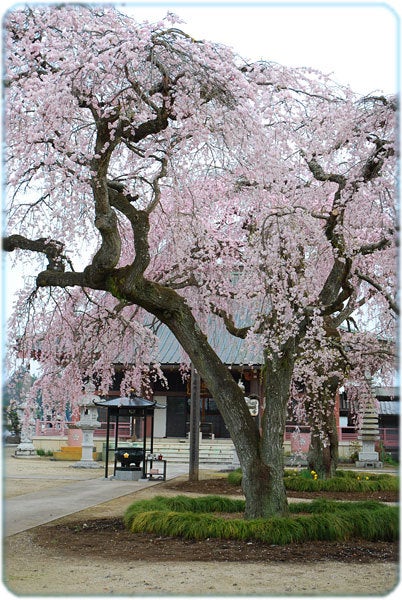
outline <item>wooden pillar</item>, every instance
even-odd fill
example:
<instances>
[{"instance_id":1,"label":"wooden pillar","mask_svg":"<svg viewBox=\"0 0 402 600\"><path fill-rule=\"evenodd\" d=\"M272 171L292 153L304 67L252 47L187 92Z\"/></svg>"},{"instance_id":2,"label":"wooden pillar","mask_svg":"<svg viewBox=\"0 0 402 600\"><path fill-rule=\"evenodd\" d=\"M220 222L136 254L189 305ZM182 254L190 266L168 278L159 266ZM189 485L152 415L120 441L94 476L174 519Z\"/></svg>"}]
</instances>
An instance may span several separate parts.
<instances>
[{"instance_id":1,"label":"wooden pillar","mask_svg":"<svg viewBox=\"0 0 402 600\"><path fill-rule=\"evenodd\" d=\"M110 411L111 410L107 409L107 421L106 442L106 446L105 467L105 478L108 478L108 465L109 455L110 425Z\"/></svg>"},{"instance_id":2,"label":"wooden pillar","mask_svg":"<svg viewBox=\"0 0 402 600\"><path fill-rule=\"evenodd\" d=\"M190 418L190 428L189 469L189 481L198 481L199 477L199 464L200 414L200 378L193 365L191 365L191 395Z\"/></svg>"},{"instance_id":3,"label":"wooden pillar","mask_svg":"<svg viewBox=\"0 0 402 600\"><path fill-rule=\"evenodd\" d=\"M153 454L154 440L154 410L152 410L151 415L151 429L150 448L150 453Z\"/></svg>"},{"instance_id":4,"label":"wooden pillar","mask_svg":"<svg viewBox=\"0 0 402 600\"><path fill-rule=\"evenodd\" d=\"M115 477L116 473L117 459L116 454L118 443L118 437L119 417L119 410L118 408L116 413L115 420L115 446L114 450L115 454L114 463L114 470L113 474Z\"/></svg>"},{"instance_id":5,"label":"wooden pillar","mask_svg":"<svg viewBox=\"0 0 402 600\"><path fill-rule=\"evenodd\" d=\"M143 411L143 431L144 429L143 438L143 451L144 455L142 473L142 479L146 479L146 446L147 426L147 412L145 408Z\"/></svg>"}]
</instances>

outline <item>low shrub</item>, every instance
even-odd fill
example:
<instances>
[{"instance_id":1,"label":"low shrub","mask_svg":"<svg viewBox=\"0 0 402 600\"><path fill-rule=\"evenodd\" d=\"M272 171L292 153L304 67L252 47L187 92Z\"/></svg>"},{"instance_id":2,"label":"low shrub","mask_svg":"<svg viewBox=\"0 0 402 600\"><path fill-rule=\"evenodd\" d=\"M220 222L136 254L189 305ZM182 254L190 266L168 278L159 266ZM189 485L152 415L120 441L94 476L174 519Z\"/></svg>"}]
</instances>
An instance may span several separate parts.
<instances>
[{"instance_id":1,"label":"low shrub","mask_svg":"<svg viewBox=\"0 0 402 600\"><path fill-rule=\"evenodd\" d=\"M356 472L358 471L337 470L335 477L325 480L315 477L307 468L299 471L295 469L285 469L284 474L284 484L286 489L290 491L310 492L317 491L361 492L380 491L399 491L399 477L388 474L379 474ZM228 482L237 486L241 485L242 477L242 472L240 468L228 474Z\"/></svg>"},{"instance_id":2,"label":"low shrub","mask_svg":"<svg viewBox=\"0 0 402 600\"><path fill-rule=\"evenodd\" d=\"M229 483L236 486L241 485L242 479L242 470L239 468L229 473L227 477Z\"/></svg>"},{"instance_id":3,"label":"low shrub","mask_svg":"<svg viewBox=\"0 0 402 600\"><path fill-rule=\"evenodd\" d=\"M284 479L284 483L287 490L305 492L322 491L345 492L359 492L382 491L398 491L398 482L395 477L389 480L361 479L334 477L326 480L314 479L308 479L296 476Z\"/></svg>"},{"instance_id":4,"label":"low shrub","mask_svg":"<svg viewBox=\"0 0 402 600\"><path fill-rule=\"evenodd\" d=\"M124 517L125 526L132 532L145 532L188 539L201 539L214 538L248 540L259 540L266 543L279 545L324 540L340 541L355 538L359 538L374 541L392 541L398 539L399 531L398 508L373 501L363 502L338 502L319 499L308 503L293 503L289 505L289 514L285 516L277 516L265 519L228 518L218 513L235 513L244 512L245 504L244 500L235 500L220 496L188 497L181 496L171 497L158 496L150 500L138 501L129 506Z\"/></svg>"},{"instance_id":5,"label":"low shrub","mask_svg":"<svg viewBox=\"0 0 402 600\"><path fill-rule=\"evenodd\" d=\"M40 456L53 456L53 451L49 450L45 450L41 448L38 448L36 451L37 455Z\"/></svg>"}]
</instances>

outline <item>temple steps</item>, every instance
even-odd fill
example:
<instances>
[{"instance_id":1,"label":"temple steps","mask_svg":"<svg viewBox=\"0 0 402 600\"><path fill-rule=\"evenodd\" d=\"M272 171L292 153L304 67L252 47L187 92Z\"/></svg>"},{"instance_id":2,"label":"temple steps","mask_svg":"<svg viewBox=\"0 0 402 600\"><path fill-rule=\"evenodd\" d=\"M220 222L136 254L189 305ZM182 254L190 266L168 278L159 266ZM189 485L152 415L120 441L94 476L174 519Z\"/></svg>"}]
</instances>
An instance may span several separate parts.
<instances>
[{"instance_id":1,"label":"temple steps","mask_svg":"<svg viewBox=\"0 0 402 600\"><path fill-rule=\"evenodd\" d=\"M222 439L208 440L204 439L200 442L199 449L199 463L222 464L232 464L234 455L234 446L232 440ZM175 462L189 463L190 447L189 441L183 439L173 440L167 439L158 439L154 440L154 454L161 454L167 460Z\"/></svg>"},{"instance_id":2,"label":"temple steps","mask_svg":"<svg viewBox=\"0 0 402 600\"><path fill-rule=\"evenodd\" d=\"M213 464L232 465L234 457L234 446L231 440L227 439L216 439L214 440L204 439L200 442L199 449L199 462L203 464ZM153 453L157 455L161 455L168 461L179 463L189 463L190 449L189 439L181 438L154 438ZM114 446L112 441L110 445L109 461L114 459ZM132 443L119 440L118 447L130 446ZM140 446L141 441L135 443Z\"/></svg>"}]
</instances>

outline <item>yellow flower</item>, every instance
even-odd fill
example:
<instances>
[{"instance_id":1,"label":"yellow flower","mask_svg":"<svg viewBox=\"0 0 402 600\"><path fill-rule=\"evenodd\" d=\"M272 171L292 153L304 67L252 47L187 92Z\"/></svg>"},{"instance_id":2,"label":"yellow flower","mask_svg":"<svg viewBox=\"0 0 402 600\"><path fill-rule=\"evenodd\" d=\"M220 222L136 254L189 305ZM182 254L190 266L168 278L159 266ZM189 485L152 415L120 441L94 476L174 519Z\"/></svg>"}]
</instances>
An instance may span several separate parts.
<instances>
[{"instance_id":1,"label":"yellow flower","mask_svg":"<svg viewBox=\"0 0 402 600\"><path fill-rule=\"evenodd\" d=\"M364 478L367 480L369 480L369 477L367 476Z\"/></svg>"}]
</instances>

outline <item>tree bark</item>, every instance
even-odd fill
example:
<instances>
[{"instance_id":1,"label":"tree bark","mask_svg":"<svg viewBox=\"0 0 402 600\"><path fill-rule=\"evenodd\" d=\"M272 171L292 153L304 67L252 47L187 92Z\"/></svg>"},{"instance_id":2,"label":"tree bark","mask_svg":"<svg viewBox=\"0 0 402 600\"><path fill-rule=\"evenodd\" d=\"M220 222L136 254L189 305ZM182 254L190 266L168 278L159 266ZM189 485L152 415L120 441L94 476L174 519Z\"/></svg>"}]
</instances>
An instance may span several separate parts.
<instances>
[{"instance_id":1,"label":"tree bark","mask_svg":"<svg viewBox=\"0 0 402 600\"><path fill-rule=\"evenodd\" d=\"M311 439L309 451L307 457L309 468L315 471L320 478L327 479L335 476L338 463L338 440L337 425L334 406L334 402L340 380L335 376L330 378L325 386L320 398L320 403L324 410L323 411L324 416L321 423L317 425L316 421L311 420L310 424L311 428Z\"/></svg>"},{"instance_id":2,"label":"tree bark","mask_svg":"<svg viewBox=\"0 0 402 600\"><path fill-rule=\"evenodd\" d=\"M266 371L265 376L265 408L262 420L262 452L268 475L268 487L264 509L265 516L287 513L288 503L283 478L283 448L288 402L295 358L295 340L290 338L280 353L271 357L265 356Z\"/></svg>"},{"instance_id":3,"label":"tree bark","mask_svg":"<svg viewBox=\"0 0 402 600\"><path fill-rule=\"evenodd\" d=\"M336 426L336 420L335 415L330 415L326 423L322 425L322 430L312 429L310 446L307 458L310 470L314 470L320 479L328 479L335 476L338 463L338 438Z\"/></svg>"}]
</instances>

